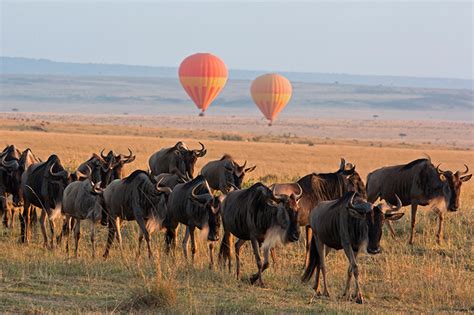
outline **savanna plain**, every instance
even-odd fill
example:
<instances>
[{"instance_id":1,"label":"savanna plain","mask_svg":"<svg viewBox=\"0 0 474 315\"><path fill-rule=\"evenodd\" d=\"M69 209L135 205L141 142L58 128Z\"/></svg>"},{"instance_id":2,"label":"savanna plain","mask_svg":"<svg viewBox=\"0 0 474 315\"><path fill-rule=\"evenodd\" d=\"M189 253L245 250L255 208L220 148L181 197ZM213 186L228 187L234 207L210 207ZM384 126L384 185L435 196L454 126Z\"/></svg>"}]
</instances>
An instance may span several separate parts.
<instances>
[{"instance_id":1,"label":"savanna plain","mask_svg":"<svg viewBox=\"0 0 474 315\"><path fill-rule=\"evenodd\" d=\"M91 258L88 224L83 224L79 258L65 252L64 245L51 250L43 248L39 227L35 228L30 245L19 244L19 223L16 211L14 229L0 228L0 313L11 313L155 312L232 313L304 313L321 312L336 313L474 312L474 261L473 257L474 181L463 184L461 210L447 215L443 244L436 244L437 215L424 209L418 211L415 244L407 245L409 226L409 208L404 208L405 216L395 224L395 240L385 230L381 244L384 252L374 256L363 254L358 259L365 304L361 305L341 299L348 262L342 251L329 253L327 261L328 283L332 298L315 298L310 284L302 284L300 278L303 272L304 239L277 250L277 263L264 272L265 288L250 285L246 278L256 271L255 259L248 244L242 249L243 279L238 281L233 274L216 266L209 271L209 260L205 238L199 238L197 259L193 265L183 259L180 241L185 230L181 228L175 255L165 255L163 233L153 233L154 258L150 260L145 254L137 258L138 225L133 221L123 224L123 251L114 243L109 259ZM197 172L207 161L220 158L223 153L229 153L239 162L247 161L258 166L247 180L246 187L259 180L267 184L292 180L311 172L331 172L337 170L341 156L355 165L363 178L372 170L382 166L408 162L428 154L434 163L442 163L444 169L463 169L464 162L474 169L474 157L469 146L438 145L395 141L351 141L281 136L267 137L263 136L253 137L243 133L224 134L220 131L198 130L194 132L180 129L91 123L87 117L77 118L78 123L42 122L4 116L1 120L0 137L5 144L14 144L21 149L31 148L36 155L44 159L55 152L69 170L73 170L93 153L103 149L126 153L130 147L138 158L126 168L127 175L135 169L148 169L148 156L162 147L173 145L181 139L189 146L197 148L200 140L207 146L208 154L197 162ZM106 228L98 226L98 252L102 251L105 244Z\"/></svg>"}]
</instances>

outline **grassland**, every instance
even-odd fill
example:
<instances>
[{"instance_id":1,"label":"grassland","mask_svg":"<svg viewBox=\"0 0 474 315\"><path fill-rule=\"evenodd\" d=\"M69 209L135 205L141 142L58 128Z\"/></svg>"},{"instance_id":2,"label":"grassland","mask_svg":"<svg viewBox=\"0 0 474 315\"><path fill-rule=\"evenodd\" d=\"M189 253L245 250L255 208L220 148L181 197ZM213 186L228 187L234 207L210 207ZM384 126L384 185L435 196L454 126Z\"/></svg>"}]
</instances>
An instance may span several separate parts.
<instances>
[{"instance_id":1,"label":"grassland","mask_svg":"<svg viewBox=\"0 0 474 315\"><path fill-rule=\"evenodd\" d=\"M32 243L27 246L18 244L18 222L13 230L0 229L0 312L27 313L62 312L170 312L221 313L314 312L375 313L414 312L432 313L474 312L474 262L473 258L474 184L472 180L463 186L461 210L447 216L444 244L438 246L435 241L436 217L428 211L419 211L415 245L407 246L409 214L396 224L397 239L393 239L385 234L382 240L383 253L376 256L362 255L359 260L365 304L360 305L337 298L343 288L347 262L342 252L332 253L328 256L329 284L332 295L331 299L314 299L310 285L301 284L304 244L303 240L278 250L278 264L265 272L266 288L255 287L217 268L209 270L205 242L200 239L197 262L193 266L183 260L180 243L174 256L166 256L162 251L163 235L155 232L153 240L156 256L151 262L147 257L136 258L137 226L133 221L123 226L124 247L122 254L117 246L112 247L111 257L106 261L91 258L87 225L84 223L79 258L67 257L63 247L50 251L42 247L39 229L35 233ZM205 131L194 133L176 130L152 130L142 127L134 127L131 134L107 126L80 124L65 128L59 124L47 127L49 132L1 128L0 137L6 143L13 143L21 148L30 147L38 156L45 158L53 152L59 155L65 165L72 169L95 152L104 148L124 152L129 146L137 155L136 161L127 168L127 173L137 168L147 169L147 157L161 147L175 144L178 139L183 140L191 147L198 146L197 140L203 141L209 150L207 156L198 162L197 169L209 160L219 158L224 152L232 154L238 161L247 160L258 167L248 181L262 180L268 183L288 180L313 171L319 172L336 170L341 156L356 164L363 178L372 169L385 165L405 162L428 153L434 162L442 162L444 168L461 168L464 162L474 168L474 157L471 150L379 142L376 146L367 142L342 141L326 143L320 139L310 139L311 143L292 139L275 139L256 141L239 141L219 140L218 133ZM247 244L243 251L243 277L255 271L255 260ZM105 243L105 229L99 226L99 252Z\"/></svg>"}]
</instances>

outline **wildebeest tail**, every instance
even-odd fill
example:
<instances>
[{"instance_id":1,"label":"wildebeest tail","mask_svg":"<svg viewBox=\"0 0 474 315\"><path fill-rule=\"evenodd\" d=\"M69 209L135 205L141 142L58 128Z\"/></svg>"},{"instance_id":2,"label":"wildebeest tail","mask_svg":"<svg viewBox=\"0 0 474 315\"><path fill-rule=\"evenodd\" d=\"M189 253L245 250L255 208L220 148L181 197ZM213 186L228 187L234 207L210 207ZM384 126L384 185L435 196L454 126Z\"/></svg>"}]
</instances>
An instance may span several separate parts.
<instances>
[{"instance_id":1,"label":"wildebeest tail","mask_svg":"<svg viewBox=\"0 0 474 315\"><path fill-rule=\"evenodd\" d=\"M226 259L230 260L231 259L230 244L231 240L230 239L230 233L226 232L225 232L223 236L219 251L219 262L223 264L225 264Z\"/></svg>"},{"instance_id":2,"label":"wildebeest tail","mask_svg":"<svg viewBox=\"0 0 474 315\"><path fill-rule=\"evenodd\" d=\"M308 265L307 266L302 277L302 282L308 282L311 278L316 268L319 264L319 260L320 260L317 249L316 244L316 242L313 235L313 237L310 242L309 259Z\"/></svg>"}]
</instances>

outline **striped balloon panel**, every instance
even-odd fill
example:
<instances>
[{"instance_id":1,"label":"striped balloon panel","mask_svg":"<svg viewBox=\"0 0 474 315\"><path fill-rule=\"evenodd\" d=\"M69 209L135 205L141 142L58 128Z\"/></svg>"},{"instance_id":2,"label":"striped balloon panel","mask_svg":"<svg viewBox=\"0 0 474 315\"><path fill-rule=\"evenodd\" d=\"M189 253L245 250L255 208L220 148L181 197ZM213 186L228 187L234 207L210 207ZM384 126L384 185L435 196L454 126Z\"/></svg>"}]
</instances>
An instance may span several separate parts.
<instances>
[{"instance_id":1,"label":"striped balloon panel","mask_svg":"<svg viewBox=\"0 0 474 315\"><path fill-rule=\"evenodd\" d=\"M200 109L204 112L217 96L225 85L228 77L184 77L180 76L180 81L182 85L186 92L194 102L199 109Z\"/></svg>"}]
</instances>

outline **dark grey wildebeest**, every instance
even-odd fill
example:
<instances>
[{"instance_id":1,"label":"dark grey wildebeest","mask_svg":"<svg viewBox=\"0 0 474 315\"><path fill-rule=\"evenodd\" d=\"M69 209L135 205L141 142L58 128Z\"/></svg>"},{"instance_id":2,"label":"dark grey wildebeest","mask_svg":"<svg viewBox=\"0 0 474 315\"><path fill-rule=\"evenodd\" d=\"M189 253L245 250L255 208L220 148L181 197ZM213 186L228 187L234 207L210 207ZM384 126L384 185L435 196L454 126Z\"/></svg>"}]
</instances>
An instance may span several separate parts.
<instances>
[{"instance_id":1,"label":"dark grey wildebeest","mask_svg":"<svg viewBox=\"0 0 474 315\"><path fill-rule=\"evenodd\" d=\"M187 246L190 238L191 240L191 250L193 262L196 251L195 237L194 233L196 228L207 232L207 240L209 241L210 265L213 266L213 242L219 241L220 215L220 198L212 195L209 187L204 177L201 175L186 183L176 185L171 193L168 204L167 214L163 224L166 228L166 244L168 252L174 246L176 235L176 230L180 222L187 227L185 236L183 242L183 252L186 259L187 257Z\"/></svg>"},{"instance_id":2,"label":"dark grey wildebeest","mask_svg":"<svg viewBox=\"0 0 474 315\"><path fill-rule=\"evenodd\" d=\"M149 159L149 165L152 175L156 176L163 173L169 173L178 175L181 178L187 180L194 178L194 169L197 159L197 158L204 157L207 151L202 143L198 142L201 146L201 150L189 150L185 144L181 141L169 148L164 148L151 155Z\"/></svg>"},{"instance_id":3,"label":"dark grey wildebeest","mask_svg":"<svg viewBox=\"0 0 474 315\"><path fill-rule=\"evenodd\" d=\"M111 163L107 163L102 157L94 153L93 153L91 157L86 161L79 165L76 172L83 174L89 174L89 178L93 183L101 182L102 188L105 188L107 184L111 181Z\"/></svg>"},{"instance_id":4,"label":"dark grey wildebeest","mask_svg":"<svg viewBox=\"0 0 474 315\"><path fill-rule=\"evenodd\" d=\"M181 184L187 182L176 174L164 173L161 174L154 177L157 182L160 182L160 186L167 187L173 189L176 185Z\"/></svg>"},{"instance_id":5,"label":"dark grey wildebeest","mask_svg":"<svg viewBox=\"0 0 474 315\"><path fill-rule=\"evenodd\" d=\"M21 152L13 145L8 145L0 154L0 199L1 197L0 206L0 216L2 216L5 227L11 227L13 220L9 220L13 217L12 212L12 208L8 206L7 200L10 195L12 196L13 206L19 206L21 202L20 186L21 180L20 158Z\"/></svg>"},{"instance_id":6,"label":"dark grey wildebeest","mask_svg":"<svg viewBox=\"0 0 474 315\"><path fill-rule=\"evenodd\" d=\"M362 304L363 300L359 284L358 269L356 258L365 245L368 253L375 254L380 252L380 241L382 234L382 226L385 220L399 220L404 213L396 213L401 207L401 201L395 196L397 200L397 207L386 203L381 203L376 206L368 202L356 192L349 192L337 200L320 202L311 213L310 221L313 232L313 237L310 243L309 261L302 279L305 282L309 281L316 268L316 276L314 288L317 295L321 295L319 288L319 276L321 271L323 276L323 296L329 296L326 279L325 256L330 249L338 250L343 249L349 261L346 284L343 295L349 299L350 282L353 274L355 281L355 293L353 297L357 302Z\"/></svg>"},{"instance_id":7,"label":"dark grey wildebeest","mask_svg":"<svg viewBox=\"0 0 474 315\"><path fill-rule=\"evenodd\" d=\"M42 162L33 164L22 174L21 187L23 193L24 205L23 203L24 210L20 217L21 229L21 242L28 242L29 236L30 207L31 205L42 209L40 219L41 229L44 241L44 246L48 246L48 240L45 223L48 217L51 233L51 240L50 247L54 247L54 220L60 213L63 194L65 187L70 183L70 178L68 173L61 164L59 158L55 155L51 155L46 162Z\"/></svg>"},{"instance_id":8,"label":"dark grey wildebeest","mask_svg":"<svg viewBox=\"0 0 474 315\"><path fill-rule=\"evenodd\" d=\"M276 195L267 187L261 183L257 183L247 189L237 190L228 193L222 204L222 218L224 229L224 235L221 246L219 256L219 260L224 265L228 259L229 272L231 268L230 246L231 242L231 234L239 239L235 244L236 266L237 279L240 277L240 249L245 242L250 239L257 264L258 270L250 279L251 283L255 283L258 279L260 286L264 285L262 277L263 271L267 269L269 265L268 259L271 249L278 243L284 244L297 241L299 239L298 212L298 203L301 196L301 189L299 195L293 194L289 196L283 195ZM264 259L262 263L259 251L262 247Z\"/></svg>"},{"instance_id":9,"label":"dark grey wildebeest","mask_svg":"<svg viewBox=\"0 0 474 315\"><path fill-rule=\"evenodd\" d=\"M201 173L206 179L211 189L220 191L224 194L226 194L233 189L240 189L243 181L246 174L255 170L256 166L246 168L247 162L246 160L243 165L239 165L229 154L225 154L221 159L209 162L201 169Z\"/></svg>"},{"instance_id":10,"label":"dark grey wildebeest","mask_svg":"<svg viewBox=\"0 0 474 315\"><path fill-rule=\"evenodd\" d=\"M295 183L275 184L269 187L277 194L284 195L299 194L301 188L303 191L299 206L300 207L298 221L300 226L306 227L306 255L305 264L307 264L309 249L309 245L311 238L311 233L309 217L312 210L319 202L337 199L341 197L348 191L357 191L362 197L366 198L366 192L364 183L355 169L355 165L350 165L346 164L345 160L341 159L339 170L333 173L312 173L305 176L300 179Z\"/></svg>"},{"instance_id":11,"label":"dark grey wildebeest","mask_svg":"<svg viewBox=\"0 0 474 315\"><path fill-rule=\"evenodd\" d=\"M73 232L75 243L74 255L77 257L78 246L80 237L80 228L81 220L85 220L87 219L91 221L91 235L92 257L95 257L95 226L102 214L102 210L105 206L103 196L103 188L100 187L100 182L94 184L90 179L82 181L77 181L73 182L66 187L64 191L62 203L61 212L64 217L62 233L59 238L59 242L63 236L66 238L66 249L68 252L69 246L69 231L73 226L74 232Z\"/></svg>"},{"instance_id":12,"label":"dark grey wildebeest","mask_svg":"<svg viewBox=\"0 0 474 315\"><path fill-rule=\"evenodd\" d=\"M443 171L432 164L430 159L418 159L407 164L384 167L376 170L368 174L367 183L368 201L372 202L378 197L386 200L390 202L395 202L395 194L399 196L402 202L403 206L411 205L411 229L409 241L412 245L415 231L416 214L418 206L429 206L435 210L439 216L439 223L437 235L437 241L441 243L443 232L443 226L444 214L445 210L453 212L458 210L460 206L460 196L462 183L471 179L472 174L466 175L469 170L467 164L464 171ZM392 227L388 224L393 234Z\"/></svg>"},{"instance_id":13,"label":"dark grey wildebeest","mask_svg":"<svg viewBox=\"0 0 474 315\"><path fill-rule=\"evenodd\" d=\"M125 220L130 221L136 220L140 228L139 243L138 253L140 254L140 248L143 237L145 237L148 251L148 257L152 257L150 238L150 234L160 225L164 218L166 212L167 202L171 189L167 187L160 187L147 172L140 170L136 170L129 176L123 179L116 179L109 184L105 190L103 195L108 216L108 237L105 251L104 258L108 257L111 245L116 235L121 247L122 241L120 230L121 221Z\"/></svg>"}]
</instances>

